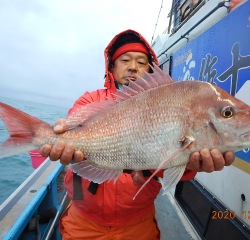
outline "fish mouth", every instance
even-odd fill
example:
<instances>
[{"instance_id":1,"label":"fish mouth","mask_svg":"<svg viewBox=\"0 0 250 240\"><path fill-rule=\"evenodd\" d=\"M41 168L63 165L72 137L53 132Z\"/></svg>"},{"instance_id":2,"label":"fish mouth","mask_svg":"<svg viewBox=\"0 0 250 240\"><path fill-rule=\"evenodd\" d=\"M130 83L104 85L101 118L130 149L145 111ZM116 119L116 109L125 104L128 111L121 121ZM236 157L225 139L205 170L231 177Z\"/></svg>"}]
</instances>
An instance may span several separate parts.
<instances>
[{"instance_id":1,"label":"fish mouth","mask_svg":"<svg viewBox=\"0 0 250 240\"><path fill-rule=\"evenodd\" d=\"M247 132L242 134L239 136L242 138L249 138L250 136L250 132Z\"/></svg>"}]
</instances>

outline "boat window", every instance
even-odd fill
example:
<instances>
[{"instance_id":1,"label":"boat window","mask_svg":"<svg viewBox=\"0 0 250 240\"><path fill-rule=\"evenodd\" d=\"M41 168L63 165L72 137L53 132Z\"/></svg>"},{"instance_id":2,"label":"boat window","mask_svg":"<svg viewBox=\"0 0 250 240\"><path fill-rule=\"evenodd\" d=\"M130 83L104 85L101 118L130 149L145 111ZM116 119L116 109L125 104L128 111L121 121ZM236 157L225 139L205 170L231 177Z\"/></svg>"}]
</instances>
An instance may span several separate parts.
<instances>
[{"instance_id":1,"label":"boat window","mask_svg":"<svg viewBox=\"0 0 250 240\"><path fill-rule=\"evenodd\" d=\"M160 65L160 67L164 73L169 74L171 77L172 71L172 67L171 69L172 63L172 55Z\"/></svg>"},{"instance_id":2,"label":"boat window","mask_svg":"<svg viewBox=\"0 0 250 240\"><path fill-rule=\"evenodd\" d=\"M174 12L174 19L173 26L174 28L179 26L200 4L203 0L184 0L182 1L178 0L176 1L175 2L174 9L173 14Z\"/></svg>"}]
</instances>

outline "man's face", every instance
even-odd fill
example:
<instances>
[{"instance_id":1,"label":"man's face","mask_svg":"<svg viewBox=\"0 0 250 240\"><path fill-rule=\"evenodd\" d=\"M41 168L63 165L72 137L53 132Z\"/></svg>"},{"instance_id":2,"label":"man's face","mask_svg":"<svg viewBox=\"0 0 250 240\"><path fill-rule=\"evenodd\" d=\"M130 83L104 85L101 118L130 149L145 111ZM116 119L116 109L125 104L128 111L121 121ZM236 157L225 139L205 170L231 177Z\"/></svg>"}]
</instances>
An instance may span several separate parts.
<instances>
[{"instance_id":1,"label":"man's face","mask_svg":"<svg viewBox=\"0 0 250 240\"><path fill-rule=\"evenodd\" d=\"M114 62L114 66L112 72L114 79L121 85L123 85L130 80L135 81L136 79L136 74L140 76L144 75L142 70L144 70L148 73L150 68L148 64L149 63L148 56L145 54L141 52L126 52L118 57Z\"/></svg>"}]
</instances>

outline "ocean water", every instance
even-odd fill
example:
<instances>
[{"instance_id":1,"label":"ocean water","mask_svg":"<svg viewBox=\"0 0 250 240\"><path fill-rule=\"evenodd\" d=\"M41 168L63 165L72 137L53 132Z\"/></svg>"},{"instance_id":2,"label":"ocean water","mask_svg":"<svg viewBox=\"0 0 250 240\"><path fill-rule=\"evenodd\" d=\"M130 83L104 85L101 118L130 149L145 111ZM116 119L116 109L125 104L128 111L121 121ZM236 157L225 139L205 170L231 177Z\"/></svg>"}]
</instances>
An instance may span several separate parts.
<instances>
[{"instance_id":1,"label":"ocean water","mask_svg":"<svg viewBox=\"0 0 250 240\"><path fill-rule=\"evenodd\" d=\"M24 153L0 159L0 204L2 204L22 183L35 169L33 169L30 156L28 153ZM66 108L55 106L32 102L0 97L0 102L8 104L29 114L46 122L52 124L59 118L66 118L68 112L68 108ZM7 130L3 122L0 117L0 145L6 140L8 139L9 135Z\"/></svg>"}]
</instances>

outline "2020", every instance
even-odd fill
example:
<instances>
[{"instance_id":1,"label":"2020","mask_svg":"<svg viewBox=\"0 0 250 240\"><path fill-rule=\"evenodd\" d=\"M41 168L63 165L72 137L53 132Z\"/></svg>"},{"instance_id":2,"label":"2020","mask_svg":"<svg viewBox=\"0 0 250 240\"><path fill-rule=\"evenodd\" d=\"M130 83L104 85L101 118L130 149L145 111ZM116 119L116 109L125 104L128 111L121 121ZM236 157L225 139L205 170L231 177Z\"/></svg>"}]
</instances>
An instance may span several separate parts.
<instances>
[{"instance_id":1,"label":"2020","mask_svg":"<svg viewBox=\"0 0 250 240\"><path fill-rule=\"evenodd\" d=\"M229 211L231 212L227 211L223 211L225 212L221 211L216 212L218 211L212 211L212 219L218 219L216 218L221 219L230 219L228 218L234 219L235 217L235 212L233 211Z\"/></svg>"}]
</instances>

